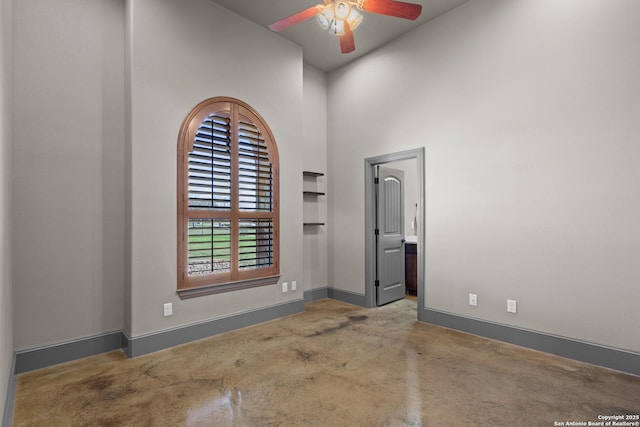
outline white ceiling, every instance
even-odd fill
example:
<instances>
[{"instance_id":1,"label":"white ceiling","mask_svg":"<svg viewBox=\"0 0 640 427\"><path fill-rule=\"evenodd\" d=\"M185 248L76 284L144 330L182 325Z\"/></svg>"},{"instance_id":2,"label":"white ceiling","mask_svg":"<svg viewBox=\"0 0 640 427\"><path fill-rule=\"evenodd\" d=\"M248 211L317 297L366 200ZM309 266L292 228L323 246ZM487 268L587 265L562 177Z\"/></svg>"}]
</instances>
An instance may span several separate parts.
<instances>
[{"instance_id":1,"label":"white ceiling","mask_svg":"<svg viewBox=\"0 0 640 427\"><path fill-rule=\"evenodd\" d=\"M315 18L309 20L282 31L280 35L302 47L304 61L314 67L324 71L330 71L356 59L413 29L457 7L469 0L404 0L408 2L421 4L423 7L421 16L415 21L363 12L364 20L354 32L356 50L348 54L341 54L338 37L330 34L319 26ZM213 0L214 2L259 25L266 27L279 20L316 4L323 3L323 0Z\"/></svg>"}]
</instances>

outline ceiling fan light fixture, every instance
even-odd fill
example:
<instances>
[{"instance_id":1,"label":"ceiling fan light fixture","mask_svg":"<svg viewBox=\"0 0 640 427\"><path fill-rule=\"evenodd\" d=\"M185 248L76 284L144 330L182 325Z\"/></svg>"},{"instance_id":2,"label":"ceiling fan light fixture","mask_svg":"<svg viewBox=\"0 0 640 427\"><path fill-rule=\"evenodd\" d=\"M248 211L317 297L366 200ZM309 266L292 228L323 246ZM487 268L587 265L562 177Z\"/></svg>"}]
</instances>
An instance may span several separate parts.
<instances>
[{"instance_id":1,"label":"ceiling fan light fixture","mask_svg":"<svg viewBox=\"0 0 640 427\"><path fill-rule=\"evenodd\" d=\"M336 18L340 20L346 20L349 15L351 10L351 6L346 2L342 1L337 1L339 2L334 3L334 13Z\"/></svg>"},{"instance_id":2,"label":"ceiling fan light fixture","mask_svg":"<svg viewBox=\"0 0 640 427\"><path fill-rule=\"evenodd\" d=\"M325 7L322 12L317 15L317 20L320 26L325 30L329 30L329 28L331 24L335 19L335 18L332 7Z\"/></svg>"},{"instance_id":3,"label":"ceiling fan light fixture","mask_svg":"<svg viewBox=\"0 0 640 427\"><path fill-rule=\"evenodd\" d=\"M329 29L329 32L336 35L343 35L345 31L344 28L344 21L342 20L334 20L331 25Z\"/></svg>"},{"instance_id":4,"label":"ceiling fan light fixture","mask_svg":"<svg viewBox=\"0 0 640 427\"><path fill-rule=\"evenodd\" d=\"M317 14L317 20L321 28L335 35L344 35L345 21L349 24L350 29L353 31L362 22L363 17L356 8L350 7L346 2L339 2L335 4L326 6L321 12Z\"/></svg>"},{"instance_id":5,"label":"ceiling fan light fixture","mask_svg":"<svg viewBox=\"0 0 640 427\"><path fill-rule=\"evenodd\" d=\"M320 26L325 30L332 34L336 35L340 35L344 34L344 20L336 19L333 7L326 7L323 11L317 15L317 20Z\"/></svg>"},{"instance_id":6,"label":"ceiling fan light fixture","mask_svg":"<svg viewBox=\"0 0 640 427\"><path fill-rule=\"evenodd\" d=\"M324 4L319 4L309 7L273 23L269 27L272 31L280 32L296 24L306 21L315 16L319 25L330 33L339 36L341 53L346 54L355 51L355 45L353 31L361 24L363 17L361 11L396 17L411 20L415 20L420 16L423 5L396 0L324 0Z\"/></svg>"},{"instance_id":7,"label":"ceiling fan light fixture","mask_svg":"<svg viewBox=\"0 0 640 427\"><path fill-rule=\"evenodd\" d=\"M355 8L351 8L350 14L347 18L347 22L348 22L351 29L352 30L354 30L359 26L363 19L363 16Z\"/></svg>"}]
</instances>

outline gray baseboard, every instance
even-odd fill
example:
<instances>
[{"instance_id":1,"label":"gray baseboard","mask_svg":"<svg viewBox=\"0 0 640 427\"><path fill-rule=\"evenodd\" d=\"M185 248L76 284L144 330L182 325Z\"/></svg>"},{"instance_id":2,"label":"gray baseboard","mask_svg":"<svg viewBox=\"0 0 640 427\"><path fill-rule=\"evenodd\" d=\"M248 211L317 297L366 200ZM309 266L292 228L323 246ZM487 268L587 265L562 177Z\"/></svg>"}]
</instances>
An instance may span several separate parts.
<instances>
[{"instance_id":1,"label":"gray baseboard","mask_svg":"<svg viewBox=\"0 0 640 427\"><path fill-rule=\"evenodd\" d=\"M17 352L16 355L15 374L19 374L25 372L53 365L123 348L122 347L122 332L118 331L85 338L45 347L25 351Z\"/></svg>"},{"instance_id":2,"label":"gray baseboard","mask_svg":"<svg viewBox=\"0 0 640 427\"><path fill-rule=\"evenodd\" d=\"M310 290L304 292L304 301L306 302L310 302L324 299L328 298L328 290L327 286L322 288L318 288Z\"/></svg>"},{"instance_id":3,"label":"gray baseboard","mask_svg":"<svg viewBox=\"0 0 640 427\"><path fill-rule=\"evenodd\" d=\"M229 317L180 328L138 338L129 338L124 331L119 331L76 340L50 346L17 352L14 356L14 365L11 372L15 375L61 363L120 349L124 350L130 358L208 337L217 334L275 319L304 311L304 303L302 299L291 302ZM15 396L11 395L11 403Z\"/></svg>"},{"instance_id":4,"label":"gray baseboard","mask_svg":"<svg viewBox=\"0 0 640 427\"><path fill-rule=\"evenodd\" d=\"M2 421L2 427L11 427L13 424L13 413L15 397L16 389L16 376L15 371L16 357L14 353L12 360L7 391Z\"/></svg>"},{"instance_id":5,"label":"gray baseboard","mask_svg":"<svg viewBox=\"0 0 640 427\"><path fill-rule=\"evenodd\" d=\"M640 354L632 352L547 334L543 333L466 317L427 308L422 311L421 321L501 341L580 361L640 376Z\"/></svg>"},{"instance_id":6,"label":"gray baseboard","mask_svg":"<svg viewBox=\"0 0 640 427\"><path fill-rule=\"evenodd\" d=\"M340 301L359 306L367 308L365 295L353 293L348 291L341 290L329 287L327 288L328 294L328 298L334 299Z\"/></svg>"},{"instance_id":7,"label":"gray baseboard","mask_svg":"<svg viewBox=\"0 0 640 427\"><path fill-rule=\"evenodd\" d=\"M140 337L130 338L125 336L126 342L123 346L128 357L134 357L194 341L237 329L294 314L304 312L304 301L300 299L282 304L223 318L178 328Z\"/></svg>"}]
</instances>

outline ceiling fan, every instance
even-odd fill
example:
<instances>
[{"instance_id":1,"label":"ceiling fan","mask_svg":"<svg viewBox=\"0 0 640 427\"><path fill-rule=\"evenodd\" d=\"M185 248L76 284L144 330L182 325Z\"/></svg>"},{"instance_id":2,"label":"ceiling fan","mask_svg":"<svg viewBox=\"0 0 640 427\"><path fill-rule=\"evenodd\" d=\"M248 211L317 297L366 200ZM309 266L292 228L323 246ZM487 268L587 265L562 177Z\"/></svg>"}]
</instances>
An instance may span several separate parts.
<instances>
[{"instance_id":1,"label":"ceiling fan","mask_svg":"<svg viewBox=\"0 0 640 427\"><path fill-rule=\"evenodd\" d=\"M373 13L414 20L420 16L422 9L422 5L392 0L324 0L324 4L319 4L308 8L283 19L269 26L271 30L278 32L316 16L321 27L331 33L339 36L341 51L344 55L355 50L353 32L362 21L363 17L359 11L363 11Z\"/></svg>"}]
</instances>

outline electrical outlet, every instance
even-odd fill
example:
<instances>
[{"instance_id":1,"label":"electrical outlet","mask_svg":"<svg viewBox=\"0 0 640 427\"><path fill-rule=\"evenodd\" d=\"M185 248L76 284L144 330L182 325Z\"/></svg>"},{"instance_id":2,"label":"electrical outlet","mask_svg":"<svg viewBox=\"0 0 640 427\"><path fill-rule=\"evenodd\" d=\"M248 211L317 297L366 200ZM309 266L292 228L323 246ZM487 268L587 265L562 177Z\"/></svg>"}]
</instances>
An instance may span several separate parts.
<instances>
[{"instance_id":1,"label":"electrical outlet","mask_svg":"<svg viewBox=\"0 0 640 427\"><path fill-rule=\"evenodd\" d=\"M288 291L288 286L287 282L283 282L285 283L282 283L282 292L285 293Z\"/></svg>"},{"instance_id":2,"label":"electrical outlet","mask_svg":"<svg viewBox=\"0 0 640 427\"><path fill-rule=\"evenodd\" d=\"M172 303L165 303L164 306L164 315L165 317L170 316L173 314L172 311Z\"/></svg>"},{"instance_id":3,"label":"electrical outlet","mask_svg":"<svg viewBox=\"0 0 640 427\"><path fill-rule=\"evenodd\" d=\"M507 312L512 313L516 313L517 311L516 300L507 300Z\"/></svg>"},{"instance_id":4,"label":"electrical outlet","mask_svg":"<svg viewBox=\"0 0 640 427\"><path fill-rule=\"evenodd\" d=\"M292 291L296 291L297 289L297 283L296 281L292 281L291 285L291 289Z\"/></svg>"},{"instance_id":5,"label":"electrical outlet","mask_svg":"<svg viewBox=\"0 0 640 427\"><path fill-rule=\"evenodd\" d=\"M477 306L477 294L470 293L469 296L469 305L472 306Z\"/></svg>"}]
</instances>

